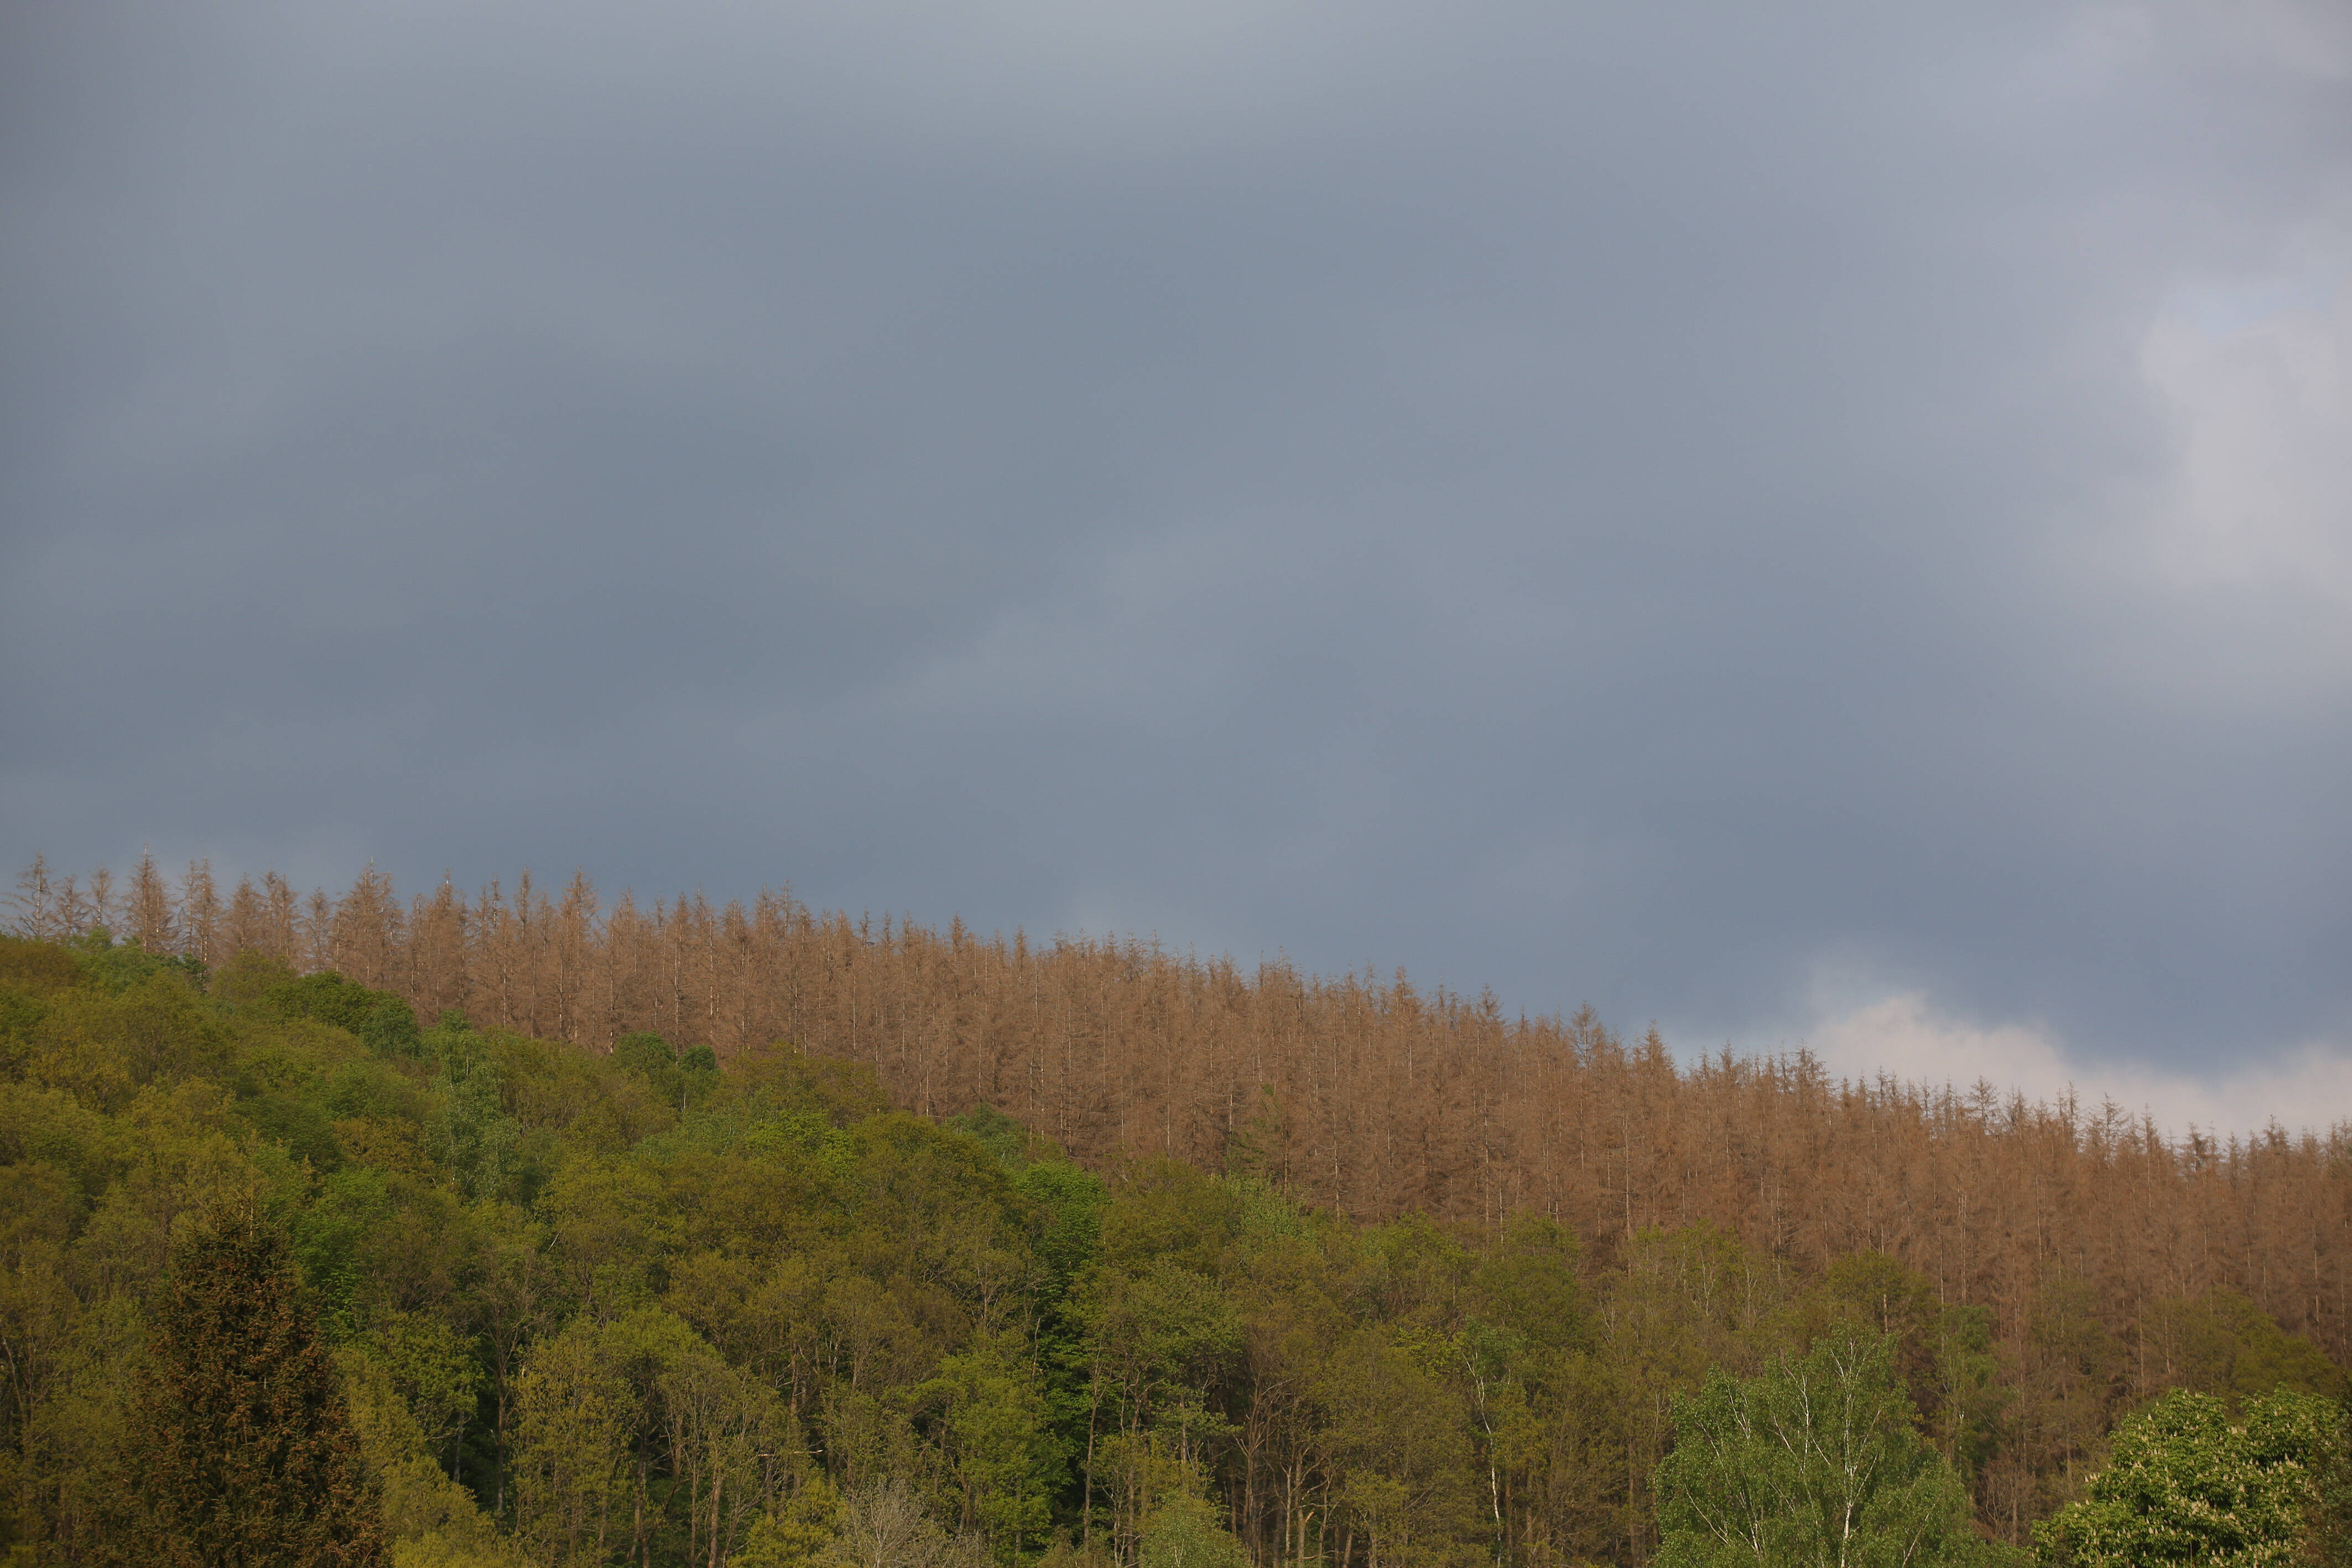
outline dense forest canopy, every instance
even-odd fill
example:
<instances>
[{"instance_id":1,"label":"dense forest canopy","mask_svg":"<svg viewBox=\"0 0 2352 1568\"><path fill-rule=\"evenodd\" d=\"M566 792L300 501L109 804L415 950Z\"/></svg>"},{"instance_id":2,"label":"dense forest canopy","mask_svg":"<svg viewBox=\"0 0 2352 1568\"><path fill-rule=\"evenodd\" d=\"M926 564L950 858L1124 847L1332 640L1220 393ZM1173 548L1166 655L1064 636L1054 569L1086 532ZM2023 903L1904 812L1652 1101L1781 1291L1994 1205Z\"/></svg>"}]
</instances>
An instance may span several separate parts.
<instances>
[{"instance_id":1,"label":"dense forest canopy","mask_svg":"<svg viewBox=\"0 0 2352 1568\"><path fill-rule=\"evenodd\" d=\"M0 1484L8 1548L33 1562L112 1562L158 1492L148 1432L174 1305L226 1215L254 1215L255 1297L303 1304L400 1563L1064 1561L1369 1564L1701 1562L1677 1521L1713 1518L1691 1465L1709 1413L1761 1409L1824 1354L1885 1419L1850 1441L1898 1458L1919 1532L1994 1555L2084 1499L2119 1424L2173 1389L2204 1396L2200 1442L2293 1396L2336 1397L2347 1349L2347 1134L2222 1142L1992 1091L1833 1082L1806 1058L1675 1063L1656 1036L1628 1045L1594 1019L1512 1019L1493 1000L1180 957L1138 944L1010 941L812 914L779 894L740 907L516 886L399 899L373 868L339 899L141 865L122 880L26 872L0 956ZM2045 1527L2045 1550L2093 1535Z\"/></svg>"}]
</instances>

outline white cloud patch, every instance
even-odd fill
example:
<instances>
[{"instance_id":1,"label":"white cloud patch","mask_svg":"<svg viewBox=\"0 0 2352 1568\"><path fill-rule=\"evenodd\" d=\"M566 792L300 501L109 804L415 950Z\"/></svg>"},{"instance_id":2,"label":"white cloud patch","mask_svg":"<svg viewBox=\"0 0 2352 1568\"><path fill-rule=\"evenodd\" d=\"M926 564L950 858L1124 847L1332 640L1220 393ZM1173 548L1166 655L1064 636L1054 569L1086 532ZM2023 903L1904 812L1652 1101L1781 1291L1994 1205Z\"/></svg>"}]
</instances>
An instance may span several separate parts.
<instances>
[{"instance_id":1,"label":"white cloud patch","mask_svg":"<svg viewBox=\"0 0 2352 1568\"><path fill-rule=\"evenodd\" d=\"M2275 274L2185 290L2151 327L2142 345L2142 370L2177 421L2179 462L2171 494L2153 534L2154 563L2169 589L2190 595L2242 598L2273 607L2269 640L2279 654L2340 671L2352 665L2352 289L2349 245L2326 246L2336 256Z\"/></svg>"},{"instance_id":2,"label":"white cloud patch","mask_svg":"<svg viewBox=\"0 0 2352 1568\"><path fill-rule=\"evenodd\" d=\"M2047 1030L2022 1024L1983 1026L1941 1014L1919 991L1899 993L1822 1017L1804 1042L1833 1074L1861 1080L1885 1072L1902 1079L1968 1089L1981 1080L2044 1102L2071 1092L2087 1108L2110 1100L2129 1115L2147 1114L2174 1137L2191 1128L2244 1134L2276 1122L2290 1129L2320 1131L2352 1118L2352 1051L2317 1041L2236 1070L2193 1075L2141 1065L2077 1061Z\"/></svg>"}]
</instances>

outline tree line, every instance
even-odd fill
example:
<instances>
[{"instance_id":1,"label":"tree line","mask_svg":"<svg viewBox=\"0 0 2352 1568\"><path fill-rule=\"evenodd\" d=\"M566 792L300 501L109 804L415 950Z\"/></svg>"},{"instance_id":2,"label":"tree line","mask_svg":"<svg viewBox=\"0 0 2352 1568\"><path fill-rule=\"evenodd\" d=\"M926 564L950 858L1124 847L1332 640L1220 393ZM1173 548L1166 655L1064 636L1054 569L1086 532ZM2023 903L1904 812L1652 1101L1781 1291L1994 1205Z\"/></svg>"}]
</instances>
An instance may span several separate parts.
<instances>
[{"instance_id":1,"label":"tree line","mask_svg":"<svg viewBox=\"0 0 2352 1568\"><path fill-rule=\"evenodd\" d=\"M1138 1557L1147 1520L1193 1497L1255 1562L1370 1560L1381 1519L1450 1520L1444 1539L1524 1562L1643 1561L1660 1547L1655 1468L1673 1445L1672 1401L1717 1368L1752 1377L1845 1317L1896 1336L1905 1395L1990 1535L2016 1545L2085 1486L2119 1417L2174 1386L2243 1400L2280 1385L2325 1390L2346 1350L2344 1137L2168 1138L2146 1123L1992 1092L1833 1082L1803 1057L1675 1065L1656 1036L1628 1045L1594 1019L1507 1019L1493 1000L1181 957L1137 943L1005 940L811 913L780 894L716 909L698 898L605 906L581 877L552 901L530 883L400 899L373 869L341 897L299 896L279 877L219 893L201 865L168 880L149 862L121 881L26 873L16 908L28 936L66 939L110 921L147 963L232 1035L283 1015L336 1030L372 1062L419 1064L409 1145L362 1116L298 1116L299 1094L232 1094L227 1145L287 1150L323 1184L378 1169L546 1226L562 1154L519 1153L556 1123L532 1061L562 1061L583 1084L630 1071L684 1117L763 1061L859 1071L870 1105L826 1114L852 1129L893 1105L920 1125L1004 1117L1047 1169L1103 1183L1102 1215L1119 1216L1181 1172L1192 1202L1289 1215L1315 1244L1236 1240L1257 1220L1216 1219L1184 1267L1224 1306L1217 1354L1196 1365L1094 1374L1084 1447L1055 1366L1097 1327L1038 1317L995 1371L956 1363L976 1387L1025 1358L1072 1480L1041 1485L1043 1530ZM537 1328L514 1340L478 1412L436 1439L439 1468L501 1528L517 1529L514 1379ZM1575 1342L1479 1352L1498 1312L1475 1293L1543 1225ZM844 1499L894 1477L939 1518L938 1484L886 1464L851 1473L825 1372L767 1367L813 1464ZM1450 1492L1342 1458L1360 1390L1364 1421L1394 1406L1437 1409ZM664 1274L606 1297L575 1268L566 1322L639 1291L738 1366ZM1405 1235L1445 1251L1445 1290L1399 1306L1385 1283ZM327 1292L327 1322L348 1337L378 1310ZM267 962L278 1000L236 999L233 975ZM947 1427L896 1409L921 1451L943 1450ZM462 1313L447 1333L485 1367L498 1357ZM965 1349L913 1352L919 1386ZM1277 1291L1262 1279L1277 1255L1305 1272ZM1451 1350L1410 1349L1416 1312ZM1251 1346L1289 1333L1297 1364ZM1164 1461L1195 1486L1139 1480ZM615 1408L659 1409L648 1382ZM877 1374L862 1355L848 1367L853 1392ZM822 1292L794 1321L831 1322ZM642 1370L657 1356L603 1350Z\"/></svg>"}]
</instances>

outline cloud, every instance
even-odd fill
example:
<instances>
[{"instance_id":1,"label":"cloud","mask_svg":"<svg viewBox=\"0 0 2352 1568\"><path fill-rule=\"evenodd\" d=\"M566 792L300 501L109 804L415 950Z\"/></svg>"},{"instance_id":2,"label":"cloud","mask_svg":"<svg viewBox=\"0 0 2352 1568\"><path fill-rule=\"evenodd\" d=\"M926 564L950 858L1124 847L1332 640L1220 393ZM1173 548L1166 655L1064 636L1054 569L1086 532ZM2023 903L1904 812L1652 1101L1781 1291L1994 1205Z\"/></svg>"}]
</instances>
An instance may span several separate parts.
<instances>
[{"instance_id":1,"label":"cloud","mask_svg":"<svg viewBox=\"0 0 2352 1568\"><path fill-rule=\"evenodd\" d=\"M2177 479L2150 531L2155 564L2168 583L2186 594L2258 601L2267 613L2266 643L2287 668L2341 690L2352 677L2352 231L2346 231L2296 271L2190 288L2150 327L2142 349L2143 372L2166 402L2176 427Z\"/></svg>"},{"instance_id":2,"label":"cloud","mask_svg":"<svg viewBox=\"0 0 2352 1568\"><path fill-rule=\"evenodd\" d=\"M2110 1101L2128 1117L2149 1116L2168 1135L2179 1139L2193 1129L2210 1134L2249 1134L2275 1123L2292 1131L2321 1132L2352 1121L2352 1043L2312 1041L2276 1056L2216 1071L2191 1073L2126 1061L2079 1060L2048 1030L2030 1024L1979 1025L1941 1013L1918 991L1891 995L1818 1019L1802 1041L1834 1074L1862 1081L1885 1074L1931 1086L1949 1085L1965 1092L1981 1082L2043 1103L2071 1098L2088 1109Z\"/></svg>"}]
</instances>

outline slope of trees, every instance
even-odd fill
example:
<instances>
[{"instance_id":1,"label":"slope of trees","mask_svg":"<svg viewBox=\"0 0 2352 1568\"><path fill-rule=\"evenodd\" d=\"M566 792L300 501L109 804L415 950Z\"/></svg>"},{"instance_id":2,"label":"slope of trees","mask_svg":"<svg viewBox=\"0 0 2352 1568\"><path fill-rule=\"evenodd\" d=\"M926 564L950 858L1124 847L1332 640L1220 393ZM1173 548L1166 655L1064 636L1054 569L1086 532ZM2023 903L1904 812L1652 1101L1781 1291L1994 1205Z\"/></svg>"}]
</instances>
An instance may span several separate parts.
<instances>
[{"instance_id":1,"label":"slope of trees","mask_svg":"<svg viewBox=\"0 0 2352 1568\"><path fill-rule=\"evenodd\" d=\"M2115 1113L1892 1083L1838 1084L1804 1058L1675 1064L1655 1037L1628 1046L1594 1019L1507 1019L1492 1000L1182 958L1133 944L1005 941L811 914L779 894L743 907L493 888L401 900L373 870L340 899L142 866L121 881L26 873L0 993L0 1064L10 1079L0 1176L20 1188L5 1253L5 1478L21 1537L71 1556L95 1514L81 1467L116 1442L143 1307L174 1227L224 1195L256 1191L287 1228L405 1550L563 1561L776 1561L884 1520L898 1484L951 1554L960 1537L1008 1561L1060 1536L1129 1562L1220 1551L1176 1545L1208 1521L1256 1563L1643 1562L1657 1546L1650 1474L1673 1440L1669 1402L1717 1369L1749 1376L1843 1321L1889 1335L1920 1432L1969 1484L1983 1526L2013 1543L2082 1488L2118 1416L2176 1385L2231 1398L2285 1386L2330 1393L2347 1342L2347 1137L2170 1140ZM103 919L132 940L80 937Z\"/></svg>"}]
</instances>

